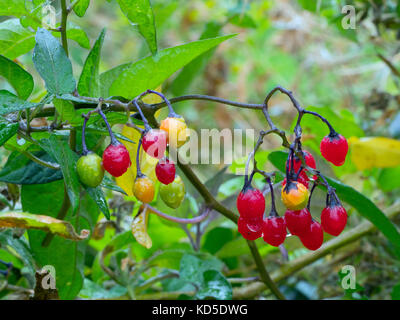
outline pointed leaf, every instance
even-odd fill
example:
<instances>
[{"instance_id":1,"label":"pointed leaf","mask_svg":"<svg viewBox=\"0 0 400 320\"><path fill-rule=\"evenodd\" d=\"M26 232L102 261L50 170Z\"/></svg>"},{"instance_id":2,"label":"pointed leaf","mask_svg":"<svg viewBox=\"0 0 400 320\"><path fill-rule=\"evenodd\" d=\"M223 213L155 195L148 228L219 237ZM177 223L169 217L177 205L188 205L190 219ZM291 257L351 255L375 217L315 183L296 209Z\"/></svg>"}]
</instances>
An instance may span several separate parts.
<instances>
[{"instance_id":1,"label":"pointed leaf","mask_svg":"<svg viewBox=\"0 0 400 320\"><path fill-rule=\"evenodd\" d=\"M24 212L5 212L0 214L0 228L14 228L33 229L37 229L52 233L67 239L74 240L82 240L87 238L89 234L89 230L83 229L78 235L73 226L68 222L61 220L56 219L49 216L44 215L32 214Z\"/></svg>"},{"instance_id":2,"label":"pointed leaf","mask_svg":"<svg viewBox=\"0 0 400 320\"><path fill-rule=\"evenodd\" d=\"M81 96L100 97L100 88L99 71L100 55L105 35L105 29L103 29L88 55L85 62L78 84L78 91Z\"/></svg>"},{"instance_id":3,"label":"pointed leaf","mask_svg":"<svg viewBox=\"0 0 400 320\"><path fill-rule=\"evenodd\" d=\"M0 56L0 76L3 76L12 86L17 93L19 98L23 99L27 99L31 93L33 89L34 84L32 76L20 66L16 63L1 55Z\"/></svg>"},{"instance_id":4,"label":"pointed leaf","mask_svg":"<svg viewBox=\"0 0 400 320\"><path fill-rule=\"evenodd\" d=\"M39 141L40 146L53 158L54 158L61 168L70 201L74 212L78 209L79 205L80 184L79 179L76 172L75 166L78 159L78 155L71 150L66 142L59 139L53 134L49 139L43 139Z\"/></svg>"},{"instance_id":5,"label":"pointed leaf","mask_svg":"<svg viewBox=\"0 0 400 320\"><path fill-rule=\"evenodd\" d=\"M17 132L19 127L18 123L11 123L7 121L0 119L0 147Z\"/></svg>"},{"instance_id":6,"label":"pointed leaf","mask_svg":"<svg viewBox=\"0 0 400 320\"><path fill-rule=\"evenodd\" d=\"M62 179L62 174L61 170L55 170L38 164L32 161L24 155L17 152L14 152L9 158L7 162L0 172L0 181L2 182L25 185L26 184L42 184ZM35 156L46 162L55 162L48 154L43 151L33 153Z\"/></svg>"},{"instance_id":7,"label":"pointed leaf","mask_svg":"<svg viewBox=\"0 0 400 320\"><path fill-rule=\"evenodd\" d=\"M36 34L36 43L33 55L33 60L35 67L45 82L48 92L60 95L66 93L70 93L75 89L76 83L72 71L72 65L59 41L51 35L51 33L45 29L39 28Z\"/></svg>"},{"instance_id":8,"label":"pointed leaf","mask_svg":"<svg viewBox=\"0 0 400 320\"><path fill-rule=\"evenodd\" d=\"M107 201L100 187L93 188L87 187L85 188L91 198L95 201L99 208L106 218L108 220L110 220L110 214L108 206Z\"/></svg>"},{"instance_id":9,"label":"pointed leaf","mask_svg":"<svg viewBox=\"0 0 400 320\"><path fill-rule=\"evenodd\" d=\"M187 64L201 54L216 46L222 42L234 36L235 35L230 35L221 37L197 41L159 51L156 55L147 57L132 64L129 68L125 69L113 83L110 89L110 95L121 96L131 99L148 89L157 87L175 72Z\"/></svg>"},{"instance_id":10,"label":"pointed leaf","mask_svg":"<svg viewBox=\"0 0 400 320\"><path fill-rule=\"evenodd\" d=\"M109 90L112 84L121 73L133 63L127 63L115 67L100 74L100 96L105 97L109 97Z\"/></svg>"},{"instance_id":11,"label":"pointed leaf","mask_svg":"<svg viewBox=\"0 0 400 320\"><path fill-rule=\"evenodd\" d=\"M137 242L149 250L152 246L152 241L147 232L148 216L147 210L145 209L133 220L131 228L133 236L134 236Z\"/></svg>"},{"instance_id":12,"label":"pointed leaf","mask_svg":"<svg viewBox=\"0 0 400 320\"><path fill-rule=\"evenodd\" d=\"M82 17L85 15L86 11L89 6L90 2L90 0L79 0L75 5L73 8L74 11L77 16Z\"/></svg>"},{"instance_id":13,"label":"pointed leaf","mask_svg":"<svg viewBox=\"0 0 400 320\"><path fill-rule=\"evenodd\" d=\"M125 15L132 23L138 27L139 31L146 41L153 55L157 52L157 44L155 24L153 12L151 5L150 0L117 0L119 4L122 11Z\"/></svg>"},{"instance_id":14,"label":"pointed leaf","mask_svg":"<svg viewBox=\"0 0 400 320\"><path fill-rule=\"evenodd\" d=\"M0 90L0 115L5 115L12 112L18 111L35 107L36 107L40 104L33 103L20 99L10 92L6 90Z\"/></svg>"},{"instance_id":15,"label":"pointed leaf","mask_svg":"<svg viewBox=\"0 0 400 320\"><path fill-rule=\"evenodd\" d=\"M19 19L10 19L0 23L0 54L1 54L12 60L30 51L34 47L35 43L35 34L28 29L24 28L20 23Z\"/></svg>"}]
</instances>

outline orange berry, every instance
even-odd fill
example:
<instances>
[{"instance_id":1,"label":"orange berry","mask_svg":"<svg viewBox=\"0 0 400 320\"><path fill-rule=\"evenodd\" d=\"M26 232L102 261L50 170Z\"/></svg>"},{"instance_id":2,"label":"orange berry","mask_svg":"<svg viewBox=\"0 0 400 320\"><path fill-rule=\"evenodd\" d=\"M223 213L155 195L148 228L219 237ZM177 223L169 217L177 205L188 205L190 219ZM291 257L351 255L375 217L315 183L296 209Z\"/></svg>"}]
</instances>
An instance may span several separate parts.
<instances>
[{"instance_id":1,"label":"orange berry","mask_svg":"<svg viewBox=\"0 0 400 320\"><path fill-rule=\"evenodd\" d=\"M306 207L309 197L309 191L306 186L296 181L292 181L287 185L282 188L281 194L281 198L283 203L287 209L294 210L300 210Z\"/></svg>"},{"instance_id":2,"label":"orange berry","mask_svg":"<svg viewBox=\"0 0 400 320\"><path fill-rule=\"evenodd\" d=\"M149 203L153 200L155 191L154 186L152 180L148 178L148 177L144 175L136 179L133 188L133 192L135 197L140 201L144 203Z\"/></svg>"},{"instance_id":3,"label":"orange berry","mask_svg":"<svg viewBox=\"0 0 400 320\"><path fill-rule=\"evenodd\" d=\"M168 133L167 140L169 145L175 148L178 148L184 144L188 140L187 127L184 118L172 117L167 117L166 119L162 120L160 125L160 129Z\"/></svg>"}]
</instances>

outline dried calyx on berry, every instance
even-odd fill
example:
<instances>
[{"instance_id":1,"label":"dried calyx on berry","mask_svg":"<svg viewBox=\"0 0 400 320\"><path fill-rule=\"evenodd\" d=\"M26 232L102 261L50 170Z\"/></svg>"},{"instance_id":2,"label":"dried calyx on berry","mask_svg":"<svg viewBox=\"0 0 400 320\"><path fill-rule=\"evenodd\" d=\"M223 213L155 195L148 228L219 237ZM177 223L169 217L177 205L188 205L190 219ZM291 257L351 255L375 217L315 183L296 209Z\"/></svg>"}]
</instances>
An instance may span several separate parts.
<instances>
[{"instance_id":1,"label":"dried calyx on berry","mask_svg":"<svg viewBox=\"0 0 400 320\"><path fill-rule=\"evenodd\" d=\"M103 158L103 166L105 170L115 177L118 177L125 173L131 164L129 153L125 146L117 140L111 129L111 127L107 120L106 116L104 114L101 109L101 105L100 104L98 112L103 119L107 127L111 141L108 147L104 150L102 160Z\"/></svg>"},{"instance_id":2,"label":"dried calyx on berry","mask_svg":"<svg viewBox=\"0 0 400 320\"><path fill-rule=\"evenodd\" d=\"M252 187L250 182L244 185L242 190L239 194L237 200L237 208L241 217L246 220L257 219L262 219L265 209L265 199L261 191Z\"/></svg>"},{"instance_id":3,"label":"dried calyx on berry","mask_svg":"<svg viewBox=\"0 0 400 320\"><path fill-rule=\"evenodd\" d=\"M321 224L324 231L329 234L334 236L338 236L344 229L347 223L348 216L346 211L340 202L334 190L328 190L326 206L321 213Z\"/></svg>"},{"instance_id":4,"label":"dried calyx on berry","mask_svg":"<svg viewBox=\"0 0 400 320\"><path fill-rule=\"evenodd\" d=\"M320 146L321 155L328 161L332 163L336 166L342 166L345 162L346 157L348 150L348 143L346 139L341 135L336 132L331 130L329 134L322 139Z\"/></svg>"}]
</instances>

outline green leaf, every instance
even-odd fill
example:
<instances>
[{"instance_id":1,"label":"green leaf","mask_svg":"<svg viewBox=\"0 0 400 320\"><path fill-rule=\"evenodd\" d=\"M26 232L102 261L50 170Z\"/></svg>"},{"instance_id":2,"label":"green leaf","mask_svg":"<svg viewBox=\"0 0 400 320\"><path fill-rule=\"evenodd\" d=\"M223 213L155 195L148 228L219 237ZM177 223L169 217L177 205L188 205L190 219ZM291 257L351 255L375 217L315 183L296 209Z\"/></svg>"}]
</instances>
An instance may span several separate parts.
<instances>
[{"instance_id":1,"label":"green leaf","mask_svg":"<svg viewBox=\"0 0 400 320\"><path fill-rule=\"evenodd\" d=\"M100 88L99 71L100 55L105 35L105 29L103 29L88 55L85 62L78 84L78 91L81 96L100 97Z\"/></svg>"},{"instance_id":2,"label":"green leaf","mask_svg":"<svg viewBox=\"0 0 400 320\"><path fill-rule=\"evenodd\" d=\"M196 41L179 46L165 49L152 56L147 57L136 62L122 72L119 76L113 83L110 89L110 94L116 96L122 96L131 99L148 89L155 88L161 84L175 72L187 64L201 54L216 46L222 42L234 36L235 35L229 35L221 37Z\"/></svg>"},{"instance_id":3,"label":"green leaf","mask_svg":"<svg viewBox=\"0 0 400 320\"><path fill-rule=\"evenodd\" d=\"M44 79L48 92L60 95L74 91L76 84L72 71L72 65L59 41L51 35L51 33L45 29L39 28L36 34L36 44L34 49L33 58L34 65L41 76Z\"/></svg>"},{"instance_id":4,"label":"green leaf","mask_svg":"<svg viewBox=\"0 0 400 320\"><path fill-rule=\"evenodd\" d=\"M400 284L398 284L394 286L392 290L391 295L392 300L400 300ZM400 5L399 6L400 8Z\"/></svg>"},{"instance_id":5,"label":"green leaf","mask_svg":"<svg viewBox=\"0 0 400 320\"><path fill-rule=\"evenodd\" d=\"M79 206L80 183L75 167L78 159L78 155L72 151L67 143L63 140L59 139L53 134L49 139L43 139L39 141L40 146L55 159L58 164L60 165L71 204L74 213L76 212Z\"/></svg>"},{"instance_id":6,"label":"green leaf","mask_svg":"<svg viewBox=\"0 0 400 320\"><path fill-rule=\"evenodd\" d=\"M4 77L12 86L17 93L19 98L23 99L27 99L31 93L33 89L34 84L32 76L20 66L16 63L1 55L0 56L0 75Z\"/></svg>"},{"instance_id":7,"label":"green leaf","mask_svg":"<svg viewBox=\"0 0 400 320\"><path fill-rule=\"evenodd\" d=\"M203 273L208 270L215 270L220 271L223 265L221 261L211 256L202 254L204 255L185 254L182 258L180 264L180 272L179 270L180 278L182 279L195 284L200 285L203 283Z\"/></svg>"},{"instance_id":8,"label":"green leaf","mask_svg":"<svg viewBox=\"0 0 400 320\"><path fill-rule=\"evenodd\" d=\"M61 237L54 237L47 247L41 246L46 234L40 230L29 230L28 232L30 245L32 252L39 267L50 265L54 267L56 271L56 286L61 299L74 299L81 289L83 285L84 258L88 240L78 241L67 240ZM57 181L49 184L33 185L24 185L21 189L21 201L23 210L28 211L33 214L40 214L44 212L49 216L56 217L62 205L64 197L64 181ZM64 221L68 221L78 231L84 229L93 230L99 212L95 203L87 195L80 198L79 215L73 214L72 210L68 211Z\"/></svg>"},{"instance_id":9,"label":"green leaf","mask_svg":"<svg viewBox=\"0 0 400 320\"><path fill-rule=\"evenodd\" d=\"M30 51L34 47L35 43L35 34L28 29L24 28L20 23L19 19L10 19L0 23L0 54L1 54L12 60Z\"/></svg>"},{"instance_id":10,"label":"green leaf","mask_svg":"<svg viewBox=\"0 0 400 320\"><path fill-rule=\"evenodd\" d=\"M0 119L0 147L13 136L17 132L19 127L18 123L11 123L7 121Z\"/></svg>"},{"instance_id":11,"label":"green leaf","mask_svg":"<svg viewBox=\"0 0 400 320\"><path fill-rule=\"evenodd\" d=\"M117 0L121 10L130 21L131 22L138 27L139 31L146 41L153 55L157 52L157 44L155 24L153 12L151 5L150 0Z\"/></svg>"},{"instance_id":12,"label":"green leaf","mask_svg":"<svg viewBox=\"0 0 400 320\"><path fill-rule=\"evenodd\" d=\"M25 13L26 13L25 2L25 0L11 0L13 1L7 0L0 0L0 15L3 16L19 16Z\"/></svg>"},{"instance_id":13,"label":"green leaf","mask_svg":"<svg viewBox=\"0 0 400 320\"><path fill-rule=\"evenodd\" d=\"M106 218L108 220L110 220L110 214L106 198L105 197L101 188L101 187L92 188L88 187L85 187L86 190L91 198L95 201L99 208Z\"/></svg>"},{"instance_id":14,"label":"green leaf","mask_svg":"<svg viewBox=\"0 0 400 320\"><path fill-rule=\"evenodd\" d=\"M25 185L34 184L43 184L62 179L62 174L61 170L55 170L38 164L32 161L24 155L17 152L14 152L8 159L8 161L0 172L0 181L2 182ZM32 153L37 157L44 161L51 162L55 161L45 152L41 151L41 152Z\"/></svg>"},{"instance_id":15,"label":"green leaf","mask_svg":"<svg viewBox=\"0 0 400 320\"><path fill-rule=\"evenodd\" d=\"M400 188L400 167L397 167L393 168L386 168L382 169L379 175L378 180L378 184L380 189L385 192L388 192L398 188Z\"/></svg>"},{"instance_id":16,"label":"green leaf","mask_svg":"<svg viewBox=\"0 0 400 320\"><path fill-rule=\"evenodd\" d=\"M116 185L114 181L109 178L105 176L103 179L102 184L101 182L101 187L118 192L123 193L121 194L127 195L125 191L117 185Z\"/></svg>"},{"instance_id":17,"label":"green leaf","mask_svg":"<svg viewBox=\"0 0 400 320\"><path fill-rule=\"evenodd\" d=\"M67 33L67 38L73 40L79 44L82 47L86 49L90 49L90 42L88 37L85 31L79 27L77 26L68 26ZM61 33L59 32L52 32L52 35L58 38L61 38Z\"/></svg>"},{"instance_id":18,"label":"green leaf","mask_svg":"<svg viewBox=\"0 0 400 320\"><path fill-rule=\"evenodd\" d=\"M0 228L12 228L35 229L44 230L45 232L49 232L70 240L82 240L87 238L89 234L89 231L84 229L78 235L73 226L68 222L50 217L46 215L32 214L24 212L15 212L4 212L0 213Z\"/></svg>"},{"instance_id":19,"label":"green leaf","mask_svg":"<svg viewBox=\"0 0 400 320\"><path fill-rule=\"evenodd\" d=\"M34 260L30 251L29 245L26 240L25 237L15 238L12 233L12 230L6 230L0 233L0 244L3 246L9 246L14 251L15 251L20 259L28 269L29 272L33 278L35 271L35 264Z\"/></svg>"},{"instance_id":20,"label":"green leaf","mask_svg":"<svg viewBox=\"0 0 400 320\"><path fill-rule=\"evenodd\" d=\"M12 112L23 110L39 106L41 104L37 104L26 101L19 98L10 92L6 90L0 90L0 115L4 115L8 114Z\"/></svg>"},{"instance_id":21,"label":"green leaf","mask_svg":"<svg viewBox=\"0 0 400 320\"><path fill-rule=\"evenodd\" d=\"M88 9L90 2L90 0L79 0L75 5L73 8L73 10L77 16L82 17L85 15L87 9Z\"/></svg>"},{"instance_id":22,"label":"green leaf","mask_svg":"<svg viewBox=\"0 0 400 320\"><path fill-rule=\"evenodd\" d=\"M196 293L196 298L202 300L209 298L213 298L219 300L232 300L232 288L230 284L227 280L219 271L213 270L208 270L203 273L204 282L202 288Z\"/></svg>"},{"instance_id":23,"label":"green leaf","mask_svg":"<svg viewBox=\"0 0 400 320\"><path fill-rule=\"evenodd\" d=\"M75 119L76 115L76 111L73 104L69 101L55 98L54 97L53 102L54 106L57 111L59 118L57 119L62 122L69 121L70 123Z\"/></svg>"},{"instance_id":24,"label":"green leaf","mask_svg":"<svg viewBox=\"0 0 400 320\"><path fill-rule=\"evenodd\" d=\"M79 292L79 296L86 299L115 299L124 295L127 293L127 289L117 284L111 288L106 289L94 282L86 278L85 277L82 290Z\"/></svg>"},{"instance_id":25,"label":"green leaf","mask_svg":"<svg viewBox=\"0 0 400 320\"><path fill-rule=\"evenodd\" d=\"M126 63L115 67L100 74L100 96L105 97L109 97L109 90L112 84L123 71L131 65L133 64L131 63Z\"/></svg>"},{"instance_id":26,"label":"green leaf","mask_svg":"<svg viewBox=\"0 0 400 320\"><path fill-rule=\"evenodd\" d=\"M393 224L377 206L369 199L353 188L329 177L326 178L329 184L335 189L338 196L341 200L347 203L356 209L358 213L367 219L379 229L395 247L396 253L400 258L400 235L396 228ZM280 151L271 152L268 158L277 169L283 172L285 171L285 164L287 157L287 153Z\"/></svg>"},{"instance_id":27,"label":"green leaf","mask_svg":"<svg viewBox=\"0 0 400 320\"><path fill-rule=\"evenodd\" d=\"M214 53L215 49L205 52L186 65L172 83L171 88L172 93L176 96L183 95L190 86L192 82L202 71ZM223 26L224 25L214 22L207 23L203 32L201 36L200 35L200 40L214 37L218 36Z\"/></svg>"}]
</instances>

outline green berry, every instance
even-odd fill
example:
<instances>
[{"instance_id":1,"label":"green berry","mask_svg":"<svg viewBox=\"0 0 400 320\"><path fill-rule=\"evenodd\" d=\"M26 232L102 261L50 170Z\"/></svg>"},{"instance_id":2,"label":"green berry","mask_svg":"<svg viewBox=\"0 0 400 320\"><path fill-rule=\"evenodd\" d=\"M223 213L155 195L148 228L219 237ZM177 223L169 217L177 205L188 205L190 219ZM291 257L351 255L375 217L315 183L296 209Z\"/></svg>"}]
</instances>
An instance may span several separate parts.
<instances>
[{"instance_id":1,"label":"green berry","mask_svg":"<svg viewBox=\"0 0 400 320\"><path fill-rule=\"evenodd\" d=\"M160 187L160 194L161 198L167 206L174 209L178 208L184 199L185 193L185 188L184 184L182 180L179 176L176 176L173 182L167 185L161 184Z\"/></svg>"},{"instance_id":2,"label":"green berry","mask_svg":"<svg viewBox=\"0 0 400 320\"><path fill-rule=\"evenodd\" d=\"M88 154L80 157L77 162L76 168L80 181L85 185L89 187L97 187L102 182L104 174L104 169L102 165L102 158L93 152L89 152Z\"/></svg>"}]
</instances>

